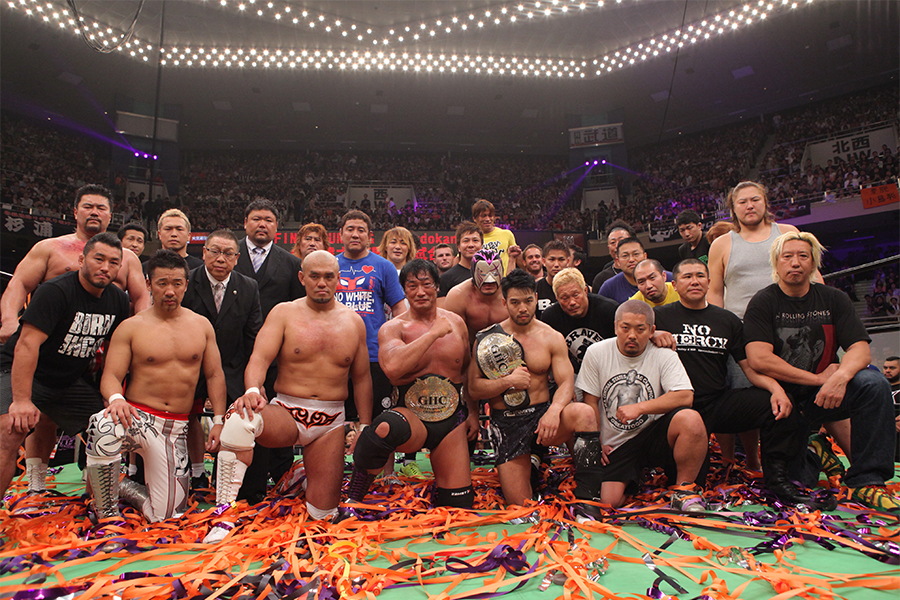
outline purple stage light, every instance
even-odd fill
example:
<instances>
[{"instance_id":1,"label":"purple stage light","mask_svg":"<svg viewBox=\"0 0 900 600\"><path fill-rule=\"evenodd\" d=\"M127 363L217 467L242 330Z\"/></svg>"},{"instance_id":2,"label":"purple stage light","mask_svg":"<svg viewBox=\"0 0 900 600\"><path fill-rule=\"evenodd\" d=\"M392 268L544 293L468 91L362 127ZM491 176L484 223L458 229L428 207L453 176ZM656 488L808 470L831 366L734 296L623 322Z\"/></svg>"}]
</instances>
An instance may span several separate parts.
<instances>
[{"instance_id":1,"label":"purple stage light","mask_svg":"<svg viewBox=\"0 0 900 600\"><path fill-rule=\"evenodd\" d=\"M593 162L594 165L597 165L598 163L597 159L596 161L595 159Z\"/></svg>"},{"instance_id":2,"label":"purple stage light","mask_svg":"<svg viewBox=\"0 0 900 600\"><path fill-rule=\"evenodd\" d=\"M134 156L136 157L140 157L140 153L138 152L134 152Z\"/></svg>"},{"instance_id":3,"label":"purple stage light","mask_svg":"<svg viewBox=\"0 0 900 600\"><path fill-rule=\"evenodd\" d=\"M584 165L587 166L590 164L590 161L585 161Z\"/></svg>"},{"instance_id":4,"label":"purple stage light","mask_svg":"<svg viewBox=\"0 0 900 600\"><path fill-rule=\"evenodd\" d=\"M147 159L148 157L149 159L149 154L145 153L143 154L143 158Z\"/></svg>"},{"instance_id":5,"label":"purple stage light","mask_svg":"<svg viewBox=\"0 0 900 600\"><path fill-rule=\"evenodd\" d=\"M601 164L605 165L606 164L607 164L606 158L605 160L604 158L601 162Z\"/></svg>"},{"instance_id":6,"label":"purple stage light","mask_svg":"<svg viewBox=\"0 0 900 600\"><path fill-rule=\"evenodd\" d=\"M157 155L153 155L153 160L157 160L158 158L158 156Z\"/></svg>"}]
</instances>

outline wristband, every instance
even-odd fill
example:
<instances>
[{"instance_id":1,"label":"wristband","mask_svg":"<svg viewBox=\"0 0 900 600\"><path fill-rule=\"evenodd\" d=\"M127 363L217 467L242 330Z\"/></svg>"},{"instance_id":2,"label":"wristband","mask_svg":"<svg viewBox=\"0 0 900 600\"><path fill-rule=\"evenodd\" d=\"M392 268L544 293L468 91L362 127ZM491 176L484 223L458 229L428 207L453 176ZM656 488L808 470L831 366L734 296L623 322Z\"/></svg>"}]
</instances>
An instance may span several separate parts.
<instances>
[{"instance_id":1,"label":"wristband","mask_svg":"<svg viewBox=\"0 0 900 600\"><path fill-rule=\"evenodd\" d=\"M260 392L259 388L257 387L250 387L245 391L245 395L246 395L252 392L253 393L259 394Z\"/></svg>"},{"instance_id":2,"label":"wristband","mask_svg":"<svg viewBox=\"0 0 900 600\"><path fill-rule=\"evenodd\" d=\"M223 415L214 415L212 419L213 425L223 425L224 421Z\"/></svg>"},{"instance_id":3,"label":"wristband","mask_svg":"<svg viewBox=\"0 0 900 600\"><path fill-rule=\"evenodd\" d=\"M111 395L108 400L110 404L115 401L119 399L126 400L124 396L120 393L116 393L116 394Z\"/></svg>"}]
</instances>

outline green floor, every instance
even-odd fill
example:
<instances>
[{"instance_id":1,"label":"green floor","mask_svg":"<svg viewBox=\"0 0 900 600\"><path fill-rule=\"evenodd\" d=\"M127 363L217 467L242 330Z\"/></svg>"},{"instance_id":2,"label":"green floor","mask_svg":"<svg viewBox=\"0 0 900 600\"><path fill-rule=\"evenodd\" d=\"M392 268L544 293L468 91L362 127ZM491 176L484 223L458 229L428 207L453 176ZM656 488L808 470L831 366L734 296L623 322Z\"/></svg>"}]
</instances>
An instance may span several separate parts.
<instances>
[{"instance_id":1,"label":"green floor","mask_svg":"<svg viewBox=\"0 0 900 600\"><path fill-rule=\"evenodd\" d=\"M848 545L852 539L883 556L886 547L900 560L898 520L843 506L829 515L784 513L785 522L744 528L744 512L757 519L773 516L775 510L753 505L733 507L718 516L691 520L659 510L573 527L576 548L571 550L561 526L564 503L550 502L541 507L542 523L509 525L507 511L481 508L473 512L423 511L427 506L427 483L374 490L393 495L368 497L375 503L406 506L378 522L346 521L338 525L307 524L302 496L266 502L251 508L238 504L242 519L232 538L213 548L199 544L208 527L211 505L201 503L180 519L152 526L129 510L122 528L108 528L105 539L87 520L79 469L71 464L55 477L54 489L73 496L40 500L11 498L0 513L0 597L51 598L73 592L75 597L198 597L216 590L221 598L299 597L300 583L310 581L313 569L325 584L309 598L365 597L359 586L384 599L464 598L474 591L508 593L510 598L591 597L644 597L658 577L640 558L645 551L653 552L670 539L669 533L648 528L668 518L686 539L677 538L655 559L659 569L687 591L679 594L665 581L658 585L663 594L685 599L707 594L712 598L768 599L781 594L858 599L897 598L900 593L900 569ZM787 549L757 555L757 569L715 561L716 550L728 547L747 549L775 540L783 533L794 540ZM475 565L492 552L505 558L506 572L498 559L481 573L444 572L449 554ZM476 471L477 507L488 507L498 499L495 476L487 469ZM570 568L569 591L555 584L544 592L537 591L548 565ZM593 583L586 580L584 564L601 556L608 560L608 571ZM439 583L419 583L414 558L422 558L423 580L443 576ZM10 514L26 504L39 512ZM420 454L420 467L429 469L427 458ZM882 520L862 529L870 517ZM828 537L838 529L843 532L835 540ZM227 588L242 578L243 586Z\"/></svg>"}]
</instances>

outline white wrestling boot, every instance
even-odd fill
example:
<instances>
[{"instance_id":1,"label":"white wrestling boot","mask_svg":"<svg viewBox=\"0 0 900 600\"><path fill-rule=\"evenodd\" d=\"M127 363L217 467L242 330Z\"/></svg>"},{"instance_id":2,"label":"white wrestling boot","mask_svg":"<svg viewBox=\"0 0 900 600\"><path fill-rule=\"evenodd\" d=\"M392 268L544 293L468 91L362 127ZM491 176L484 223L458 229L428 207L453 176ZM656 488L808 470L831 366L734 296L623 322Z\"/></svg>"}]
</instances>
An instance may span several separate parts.
<instances>
[{"instance_id":1,"label":"white wrestling boot","mask_svg":"<svg viewBox=\"0 0 900 600\"><path fill-rule=\"evenodd\" d=\"M234 452L223 450L218 455L216 481L216 502L220 509L224 506L230 506L235 500L242 484L247 465L238 460ZM214 544L223 540L234 527L234 523L223 520L213 525L203 540L207 544Z\"/></svg>"},{"instance_id":2,"label":"white wrestling boot","mask_svg":"<svg viewBox=\"0 0 900 600\"><path fill-rule=\"evenodd\" d=\"M26 458L26 470L28 482L28 488L27 493L32 494L46 492L46 478L48 469L48 465L42 462L42 458Z\"/></svg>"}]
</instances>

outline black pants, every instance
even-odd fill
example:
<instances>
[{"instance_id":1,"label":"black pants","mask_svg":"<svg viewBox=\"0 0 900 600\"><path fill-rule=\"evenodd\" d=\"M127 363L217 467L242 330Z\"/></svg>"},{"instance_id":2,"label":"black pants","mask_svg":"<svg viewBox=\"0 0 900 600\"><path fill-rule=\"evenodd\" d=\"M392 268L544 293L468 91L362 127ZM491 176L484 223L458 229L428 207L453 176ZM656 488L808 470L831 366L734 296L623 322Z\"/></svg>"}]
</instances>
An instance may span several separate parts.
<instances>
[{"instance_id":1,"label":"black pants","mask_svg":"<svg viewBox=\"0 0 900 600\"><path fill-rule=\"evenodd\" d=\"M728 390L720 395L695 399L692 408L701 414L708 433L739 433L759 428L761 447L761 460L764 471L768 462L775 460L788 463L805 450L806 434L805 423L796 407L788 417L776 420L772 412L770 392L759 388L749 388Z\"/></svg>"}]
</instances>

